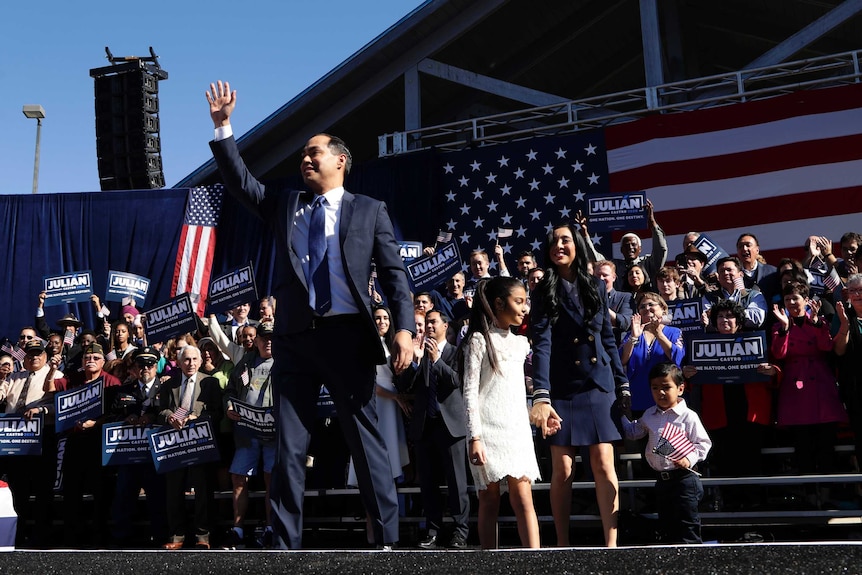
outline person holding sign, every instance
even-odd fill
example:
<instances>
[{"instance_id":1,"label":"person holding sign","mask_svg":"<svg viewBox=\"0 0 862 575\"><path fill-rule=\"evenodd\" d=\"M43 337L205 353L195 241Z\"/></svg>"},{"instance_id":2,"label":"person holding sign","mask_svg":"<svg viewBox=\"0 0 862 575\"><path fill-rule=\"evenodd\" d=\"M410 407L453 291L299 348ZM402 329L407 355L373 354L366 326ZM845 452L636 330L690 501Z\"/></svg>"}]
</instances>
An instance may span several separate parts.
<instances>
[{"instance_id":1,"label":"person holding sign","mask_svg":"<svg viewBox=\"0 0 862 575\"><path fill-rule=\"evenodd\" d=\"M701 396L701 413L704 424L715 440L710 467L714 475L726 477L755 476L763 474L761 451L768 427L772 424L773 381L756 381L739 384L716 384L707 382L700 386ZM731 300L723 300L714 305L710 318L711 327L720 334L729 335L741 332L745 319L743 308ZM735 488L729 487L722 492L725 505L747 505L756 503L745 486ZM781 372L778 366L764 362L757 369L758 373L778 378ZM686 381L698 374L695 366L684 366L683 371Z\"/></svg>"},{"instance_id":2,"label":"person holding sign","mask_svg":"<svg viewBox=\"0 0 862 575\"><path fill-rule=\"evenodd\" d=\"M213 428L217 430L222 411L222 392L217 379L198 373L202 360L200 350L191 344L178 350L177 359L181 373L161 385L159 423L181 430L191 421L207 417L212 423ZM186 533L185 492L187 483L195 488L195 508L194 517L196 549L210 549L210 532L214 474L213 465L209 463L201 463L166 472L167 517L170 540L162 548L176 551L183 547Z\"/></svg>"},{"instance_id":3,"label":"person holding sign","mask_svg":"<svg viewBox=\"0 0 862 575\"><path fill-rule=\"evenodd\" d=\"M133 538L135 527L133 523L134 513L141 489L145 491L149 523L149 534L153 543L160 546L165 542L167 535L165 484L164 477L157 474L152 460L141 463L118 465L113 511L114 523L113 539L121 546ZM161 383L157 377L157 366L161 355L156 348L148 346L135 350L132 355L133 364L130 368L131 380L120 387L113 405L113 413L127 424L146 428L155 423L160 412L159 393Z\"/></svg>"},{"instance_id":4,"label":"person holding sign","mask_svg":"<svg viewBox=\"0 0 862 575\"><path fill-rule=\"evenodd\" d=\"M248 477L259 474L261 459L266 495L265 504L266 528L263 539L264 547L271 547L273 538L270 493L271 475L276 455L276 448L274 428L265 436L250 431L249 427L240 425L250 419L252 424L260 423L254 416L258 413L245 408L245 404L269 409L270 416L273 403L273 384L271 376L273 362L272 355L273 323L265 322L258 325L254 351L246 355L233 370L225 390L224 401L226 417L234 422L235 453L230 468L233 491L233 527L229 533L223 548L232 550L245 548L243 524L248 505Z\"/></svg>"},{"instance_id":5,"label":"person holding sign","mask_svg":"<svg viewBox=\"0 0 862 575\"><path fill-rule=\"evenodd\" d=\"M17 544L21 545L27 542L30 546L40 547L48 543L51 530L51 506L53 502L53 486L56 473L56 439L52 428L46 432L43 425L42 455L28 455L14 458L14 464L7 467L8 482L11 488L15 508L20 518ZM47 390L55 388L55 378L63 378L63 373L49 366L47 354L43 345L32 328L23 328L18 343L25 353L23 360L23 370L9 374L0 384L0 401L5 401L5 413L23 415L27 418L49 414L51 397ZM30 517L36 521L32 537L28 537L26 526ZM30 496L35 495L35 506L31 509ZM4 355L1 360L5 363L12 358Z\"/></svg>"},{"instance_id":6,"label":"person holding sign","mask_svg":"<svg viewBox=\"0 0 862 575\"><path fill-rule=\"evenodd\" d=\"M398 503L386 448L377 426L375 394L375 367L386 359L372 316L368 281L374 259L378 281L392 311L395 334L392 348L393 370L399 374L411 363L413 327L409 283L385 203L345 191L344 182L353 160L345 141L328 134L314 134L303 148L299 167L308 192L278 190L266 187L254 178L241 158L229 121L236 104L236 92L219 80L206 94L216 134L210 145L229 193L272 228L276 252L275 295L279 302L275 322L273 379L291 382L275 388L279 457L274 469L272 491L275 531L279 548L299 549L302 545L302 515L309 434L314 425L314 409L322 384L331 393L345 439L355 461L362 501L373 522L375 544L388 549L399 539ZM341 347L338 362L325 352L335 340L350 343Z\"/></svg>"},{"instance_id":7,"label":"person holding sign","mask_svg":"<svg viewBox=\"0 0 862 575\"><path fill-rule=\"evenodd\" d=\"M101 464L101 427L107 420L104 414L104 405L112 405L114 396L121 383L117 378L103 371L105 363L104 349L98 344L91 344L82 350L82 371L70 375L67 382L61 379L56 386L58 392L75 390L96 384L101 387L101 402L99 416L79 419L67 433L63 463L64 523L64 540L67 547L76 548L86 543L82 538L89 532L85 527L88 519L83 512L83 495L88 492L93 494L92 531L96 539L90 543L99 544L105 539L109 507L107 475ZM70 404L75 395L69 399Z\"/></svg>"}]
</instances>

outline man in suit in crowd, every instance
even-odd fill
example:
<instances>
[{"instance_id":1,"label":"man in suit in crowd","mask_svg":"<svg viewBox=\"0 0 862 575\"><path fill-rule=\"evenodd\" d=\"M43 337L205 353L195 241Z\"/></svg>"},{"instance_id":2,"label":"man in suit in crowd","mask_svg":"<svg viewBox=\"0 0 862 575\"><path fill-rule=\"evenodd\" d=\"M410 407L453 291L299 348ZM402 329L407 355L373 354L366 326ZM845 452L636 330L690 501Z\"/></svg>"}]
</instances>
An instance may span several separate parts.
<instances>
[{"instance_id":1,"label":"man in suit in crowd","mask_svg":"<svg viewBox=\"0 0 862 575\"><path fill-rule=\"evenodd\" d=\"M202 363L201 351L195 346L188 345L179 349L176 358L182 374L171 379L161 385L159 401L161 409L158 419L159 424L172 426L176 431L183 428L196 419L210 419L213 429L218 429L222 411L222 391L217 379L198 371ZM168 529L171 538L162 548L170 550L180 550L184 545L186 528L185 495L187 483L193 487L195 492L194 520L195 528L195 549L210 549L210 531L212 523L212 513L214 482L214 465L210 463L200 463L165 473Z\"/></svg>"},{"instance_id":2,"label":"man in suit in crowd","mask_svg":"<svg viewBox=\"0 0 862 575\"><path fill-rule=\"evenodd\" d=\"M441 506L439 484L435 477L436 461L442 461L448 488L448 500L455 527L447 546L454 548L465 548L468 530L469 501L467 493L466 450L466 410L459 376L456 366L456 347L447 343L446 336L449 320L440 311L432 310L425 315L425 332L424 347L414 348L414 362L404 375L402 386L414 393L415 401L409 430L410 438L415 443L417 468L428 531L427 537L418 543L420 548L434 549L444 544L441 533L443 515Z\"/></svg>"},{"instance_id":3,"label":"man in suit in crowd","mask_svg":"<svg viewBox=\"0 0 862 575\"><path fill-rule=\"evenodd\" d=\"M773 296L781 292L781 288L776 267L761 261L759 241L753 233L747 232L739 236L737 242L737 255L742 267L744 284L747 289L752 289L755 285L759 288L768 303L772 301Z\"/></svg>"},{"instance_id":4,"label":"man in suit in crowd","mask_svg":"<svg viewBox=\"0 0 862 575\"><path fill-rule=\"evenodd\" d=\"M243 303L230 310L231 319L221 325L223 331L231 341L238 342L237 332L242 328L249 325L256 327L259 325L259 321L248 317L251 307L250 303Z\"/></svg>"},{"instance_id":5,"label":"man in suit in crowd","mask_svg":"<svg viewBox=\"0 0 862 575\"><path fill-rule=\"evenodd\" d=\"M135 509L141 489L145 490L151 543L160 546L167 540L167 530L165 488L165 477L156 473L154 464L151 459L142 463L118 466L113 508L114 528L113 535L116 543L121 547L129 546L136 534L134 523ZM159 394L161 383L157 375L158 360L162 357L156 347L146 346L132 351L132 366L128 369L132 379L119 387L112 408L114 416L123 420L126 424L147 427L156 423L160 411Z\"/></svg>"},{"instance_id":6,"label":"man in suit in crowd","mask_svg":"<svg viewBox=\"0 0 862 575\"><path fill-rule=\"evenodd\" d=\"M602 260L594 264L594 276L604 282L608 298L608 309L616 343L619 347L622 335L630 329L632 316L634 309L631 294L614 289L617 277L615 264L609 260Z\"/></svg>"},{"instance_id":7,"label":"man in suit in crowd","mask_svg":"<svg viewBox=\"0 0 862 575\"><path fill-rule=\"evenodd\" d=\"M347 192L342 185L353 161L345 142L326 133L312 136L301 152L300 170L308 192L286 192L266 188L252 176L239 154L229 119L236 105L236 92L220 81L206 93L216 133L211 148L229 192L270 226L277 239L275 295L278 301L272 350L275 361L272 379L276 382L274 409L278 423L278 456L273 473L271 494L277 547L299 549L302 542L302 509L309 434L315 423L317 397L322 383L330 391L346 441L353 457L363 504L369 516L375 544L387 549L398 540L398 504L385 445L377 427L374 380L377 365L386 359L371 313L371 297L367 291L373 259L377 277L393 314L392 325L395 335L391 350L394 371L400 374L412 359L413 308L407 279L385 203ZM332 342L345 342L337 348L337 357L323 351L332 348Z\"/></svg>"}]
</instances>

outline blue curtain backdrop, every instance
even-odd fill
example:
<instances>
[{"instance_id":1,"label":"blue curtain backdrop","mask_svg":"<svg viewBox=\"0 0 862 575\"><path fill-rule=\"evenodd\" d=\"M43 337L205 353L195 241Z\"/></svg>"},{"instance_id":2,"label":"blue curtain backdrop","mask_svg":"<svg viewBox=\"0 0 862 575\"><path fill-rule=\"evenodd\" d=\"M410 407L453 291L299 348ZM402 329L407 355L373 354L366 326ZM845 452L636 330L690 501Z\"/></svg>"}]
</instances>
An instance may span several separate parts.
<instances>
[{"instance_id":1,"label":"blue curtain backdrop","mask_svg":"<svg viewBox=\"0 0 862 575\"><path fill-rule=\"evenodd\" d=\"M95 292L103 298L109 269L132 272L152 279L147 305L157 304L169 298L177 249L188 189L165 189L111 192L0 196L0 245L7 246L0 290L5 310L0 315L0 339L7 337L14 340L22 326L32 325L43 276L88 269L92 271ZM442 205L441 194L437 193L438 161L434 151L399 158L373 161L355 166L346 183L347 189L354 193L364 194L386 202L399 239L433 243L439 224ZM271 232L228 196L224 203L218 228L213 273L217 275L251 261L256 271L258 288L262 295L268 293L273 285L274 243ZM49 326L55 328L57 319L70 312L75 313L88 328L94 326L95 316L90 303L47 307L45 311ZM274 188L289 190L302 184L299 177L269 184ZM119 315L119 303L109 303L113 320Z\"/></svg>"}]
</instances>

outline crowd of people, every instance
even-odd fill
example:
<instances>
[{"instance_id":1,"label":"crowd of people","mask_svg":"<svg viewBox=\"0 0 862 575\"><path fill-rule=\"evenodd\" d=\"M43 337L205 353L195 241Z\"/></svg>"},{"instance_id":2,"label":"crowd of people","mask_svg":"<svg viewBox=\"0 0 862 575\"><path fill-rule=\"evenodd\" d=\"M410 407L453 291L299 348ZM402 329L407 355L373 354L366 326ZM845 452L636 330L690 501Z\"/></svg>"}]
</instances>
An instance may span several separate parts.
<instances>
[{"instance_id":1,"label":"crowd of people","mask_svg":"<svg viewBox=\"0 0 862 575\"><path fill-rule=\"evenodd\" d=\"M7 414L44 419L41 455L0 457L21 520L19 543L33 547L128 546L141 543L135 512L142 490L146 496L146 544L169 550L245 547L254 538L247 530L250 478L260 476L267 496L257 546L301 550L306 482L322 487L357 486L366 519L368 543L384 551L398 544L406 499L398 497L396 484L418 483L425 530L416 547L465 549L470 535L470 482L478 492L478 542L484 550L499 546L497 523L503 491L508 492L523 547L542 545L531 487L550 460L550 501L556 545L569 546L573 483L578 455L593 482L605 546L618 544L620 501L615 452L626 448L644 452L644 472L655 478L661 542L700 542L701 473L736 476L762 471L759 448L775 429L784 431L794 448L796 473L833 472L836 434L846 428L862 444L862 394L856 388L860 362L862 295L860 234L847 232L840 240L843 259L836 258L830 238L807 237L801 258L767 264L753 232L740 235L734 256L719 258L710 274L695 231L686 235L682 252L668 265L668 246L650 201L645 209L655 252L642 255L642 239L632 232L622 237L619 259L606 259L592 244L584 216L549 230L540 270L535 253L518 254L513 278L500 245L495 245L496 277L488 253L478 249L443 288L412 294L385 204L343 189L353 159L345 142L330 134L313 134L301 152L300 170L307 191L269 189L251 175L238 150L230 121L237 93L220 80L205 93L215 133L210 146L228 192L275 233L275 293L259 301L258 320L250 319L250 304L237 305L225 318L199 318L198 329L165 342L146 341L146 321L131 301L112 324L98 296L91 299L100 325L87 329L70 313L51 331L40 294L35 319L0 358L0 399ZM697 330L727 334L765 330L770 353L750 381L731 385L705 381L685 356L684 335L666 314L676 299L694 300L703 311ZM159 474L152 460L103 467L100 430L115 420L140 429L154 425L180 433L205 421L217 432L218 458L196 460ZM87 386L98 387L104 398L100 413L58 433L55 427L54 394ZM274 426L250 437L240 431L244 404L269 410ZM232 491L231 529L221 537L212 494L217 486ZM63 534L53 532L55 487L63 492ZM449 522L445 522L440 483L446 482ZM827 505L829 494L815 491L811 503ZM714 444L716 466L705 467ZM194 499L193 514L185 513L189 496ZM92 494L92 505L82 505L84 493Z\"/></svg>"},{"instance_id":2,"label":"crowd of people","mask_svg":"<svg viewBox=\"0 0 862 575\"><path fill-rule=\"evenodd\" d=\"M625 260L608 261L587 244L586 220L579 225L564 225L550 233L543 270L532 252L518 255L514 279L503 263L500 276L490 278L488 254L480 249L469 256L469 274L456 272L441 289L414 294L415 333L411 366L396 376L389 361L378 366L375 391L379 428L387 448L393 483L418 483L427 530L419 548L465 548L469 537L470 483L478 490L478 538L482 548L496 548L500 494L508 491L523 546L541 545L530 485L541 477L537 454L550 453L550 500L558 545L569 545L569 520L578 447L594 484L606 545L617 544L619 501L614 449L643 450L650 471L679 481L657 482L668 541L699 542L697 465L715 476L767 474L760 450L780 434L794 449L794 473L829 473L835 471L834 448L839 432L861 437L862 396L857 390L861 339L862 277L858 272L860 235L848 232L840 240L844 259L835 258L828 239L813 236L806 241L807 257L770 266L761 258L754 234L740 236L737 254L717 261L715 274L704 274L706 258L688 241L672 264L646 271L654 257L639 254L640 240L623 238ZM110 323L97 296L91 298L100 323L89 330L71 313L49 328L40 293L33 325L22 328L13 354L0 354L0 397L8 414L53 416L53 394L101 380L105 391L104 414L57 435L47 424L42 455L0 458L22 520L19 544L37 546L140 545L143 536L134 527L146 510L147 542L167 548L273 546L269 480L276 457L276 442L235 433L233 400L272 407L274 386L290 384L271 378L275 298L261 298L253 320L249 303L238 306L223 317L200 318L198 331L163 342L146 342L144 316L132 305L123 306L121 319ZM107 422L182 427L197 418L209 418L217 429L221 460L159 475L151 463L102 467L99 429ZM763 330L769 334L770 360L757 367L762 380L737 385L689 384L698 371L686 361L683 333L667 317L669 301L700 298L703 330L726 334ZM330 445L343 439L324 430L332 424L335 408L322 387L316 429L328 444L312 439L308 462L320 487L357 486L350 450ZM654 453L661 429L654 422L670 415L688 423L696 450L675 461ZM256 537L247 528L250 478L256 476L266 493L262 525ZM233 492L232 528L210 541L217 519L213 498L216 488ZM392 340L391 311L381 302L373 307L373 318L388 359ZM764 499L750 490L728 487L723 494L725 505L756 508ZM812 275L825 276L834 268L841 278L835 286L812 293ZM811 504L828 506L829 492L808 489ZM63 492L63 513L57 517L53 493L58 486ZM194 513L186 518L185 499L194 493ZM62 517L63 535L52 532L53 519ZM445 529L443 507L448 507L454 527ZM442 480L449 486L445 501L438 489ZM653 235L663 233L651 214ZM622 442L649 435L649 442ZM92 494L92 504L83 505L83 494ZM137 504L142 490L147 507Z\"/></svg>"}]
</instances>

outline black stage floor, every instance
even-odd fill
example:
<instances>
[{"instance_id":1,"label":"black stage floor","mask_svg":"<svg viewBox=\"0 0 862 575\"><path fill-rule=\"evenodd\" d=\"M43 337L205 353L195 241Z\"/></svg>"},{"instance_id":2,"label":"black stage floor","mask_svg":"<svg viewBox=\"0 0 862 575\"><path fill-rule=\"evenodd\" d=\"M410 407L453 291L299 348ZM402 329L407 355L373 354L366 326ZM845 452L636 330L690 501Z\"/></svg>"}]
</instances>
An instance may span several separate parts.
<instances>
[{"instance_id":1,"label":"black stage floor","mask_svg":"<svg viewBox=\"0 0 862 575\"><path fill-rule=\"evenodd\" d=\"M381 551L190 551L174 552L150 551L18 551L0 554L0 574L36 574L89 575L185 573L269 574L274 573L338 575L351 573L384 574L499 574L574 575L623 573L637 575L676 573L742 575L751 573L764 574L862 574L862 543L850 542L732 544L664 547L660 546L607 549L588 548L484 551L429 551L409 550Z\"/></svg>"}]
</instances>

